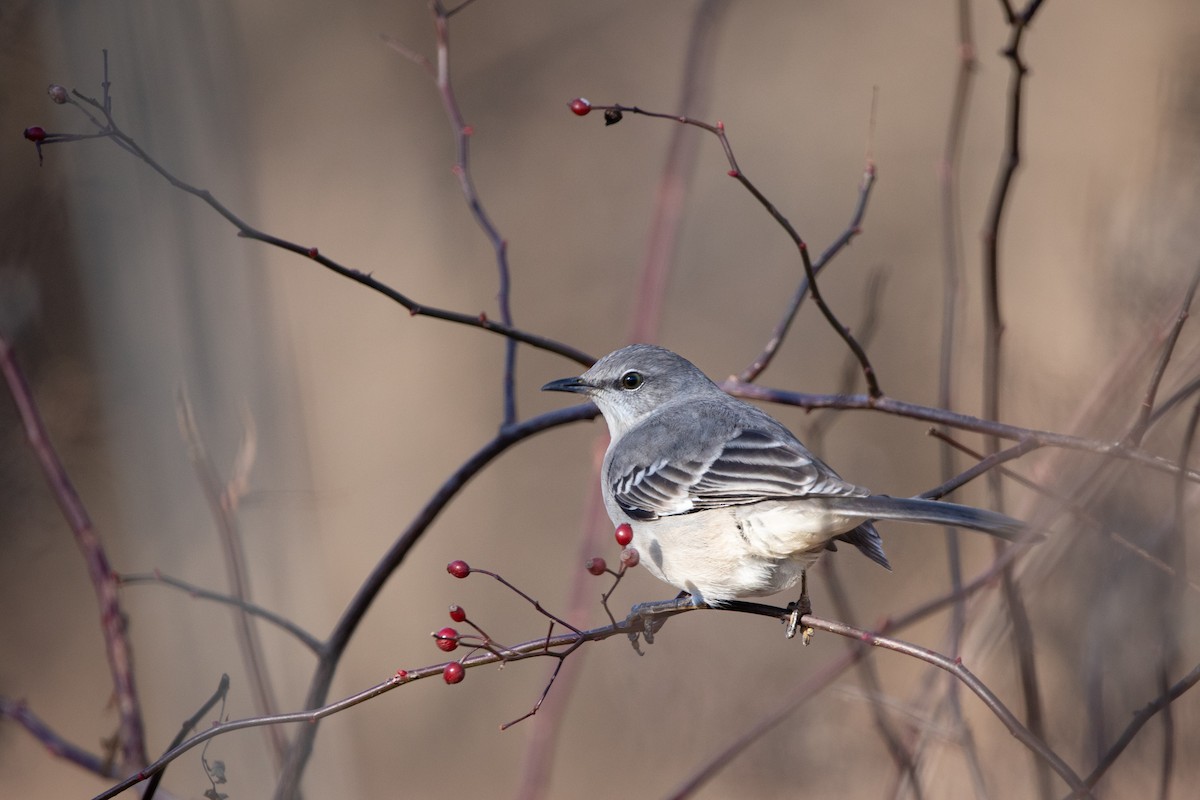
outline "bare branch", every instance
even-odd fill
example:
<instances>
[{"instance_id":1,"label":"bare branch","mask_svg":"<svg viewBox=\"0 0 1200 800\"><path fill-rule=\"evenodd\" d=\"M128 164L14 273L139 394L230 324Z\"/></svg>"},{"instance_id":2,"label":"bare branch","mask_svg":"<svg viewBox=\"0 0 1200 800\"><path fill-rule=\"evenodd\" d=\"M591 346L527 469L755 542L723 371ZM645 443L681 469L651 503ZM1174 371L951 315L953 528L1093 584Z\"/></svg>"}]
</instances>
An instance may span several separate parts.
<instances>
[{"instance_id":1,"label":"bare branch","mask_svg":"<svg viewBox=\"0 0 1200 800\"><path fill-rule=\"evenodd\" d=\"M613 105L594 105L591 108L621 115L629 113L656 118L673 120L682 124L695 126L714 134L720 142L730 166L729 175L739 181L785 231L797 247L807 280L809 293L829 323L852 351L860 364L871 396L876 397L883 396L875 372L864 350L847 328L840 323L821 295L816 284L814 266L806 243L789 221L782 213L745 174L739 166L727 137L723 123L710 124L687 116L648 111L635 106ZM865 188L859 192L863 205L875 176L874 164L868 164Z\"/></svg>"},{"instance_id":2,"label":"bare branch","mask_svg":"<svg viewBox=\"0 0 1200 800\"><path fill-rule=\"evenodd\" d=\"M51 440L29 386L7 339L0 336L0 367L23 424L26 437L41 467L43 474L72 532L86 564L99 607L101 627L120 720L119 742L122 768L138 768L147 762L142 711L135 681L131 648L126 629L124 611L119 601L117 579L87 511Z\"/></svg>"},{"instance_id":3,"label":"bare branch","mask_svg":"<svg viewBox=\"0 0 1200 800\"><path fill-rule=\"evenodd\" d=\"M293 636L315 654L320 654L323 648L322 642L310 633L292 621L270 610L244 600L200 587L189 582L157 572L150 573L118 574L117 581L122 586L130 586L148 584L160 584L181 590L197 598L234 606L246 614L260 618L280 628Z\"/></svg>"}]
</instances>

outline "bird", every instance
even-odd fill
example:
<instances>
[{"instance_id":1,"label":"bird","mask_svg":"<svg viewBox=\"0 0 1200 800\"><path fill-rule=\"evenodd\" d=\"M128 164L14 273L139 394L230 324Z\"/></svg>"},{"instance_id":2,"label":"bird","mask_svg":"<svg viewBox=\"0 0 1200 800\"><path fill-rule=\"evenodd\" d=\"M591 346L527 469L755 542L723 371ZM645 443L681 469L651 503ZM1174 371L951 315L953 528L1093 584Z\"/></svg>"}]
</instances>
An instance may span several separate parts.
<instances>
[{"instance_id":1,"label":"bird","mask_svg":"<svg viewBox=\"0 0 1200 800\"><path fill-rule=\"evenodd\" d=\"M803 445L789 429L759 408L729 395L687 359L663 347L636 343L607 354L581 375L550 381L541 390L582 394L597 406L609 428L610 440L600 471L604 506L614 526L629 524L640 562L653 576L691 596L693 605L719 607L745 598L766 597L802 584L800 604L808 614L807 572L826 551L848 542L881 567L891 569L873 521L892 520L967 528L1018 542L1027 528L1022 522L997 512L947 502L877 494L845 480Z\"/></svg>"}]
</instances>

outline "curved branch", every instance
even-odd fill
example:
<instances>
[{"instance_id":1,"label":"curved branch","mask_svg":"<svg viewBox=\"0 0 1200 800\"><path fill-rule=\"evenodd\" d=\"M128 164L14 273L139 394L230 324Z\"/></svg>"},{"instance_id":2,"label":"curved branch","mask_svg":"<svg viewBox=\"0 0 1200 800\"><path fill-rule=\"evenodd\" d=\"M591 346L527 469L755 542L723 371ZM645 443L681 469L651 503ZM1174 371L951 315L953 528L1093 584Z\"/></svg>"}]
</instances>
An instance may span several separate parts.
<instances>
[{"instance_id":1,"label":"curved branch","mask_svg":"<svg viewBox=\"0 0 1200 800\"><path fill-rule=\"evenodd\" d=\"M484 314L474 315L426 306L408 297L370 274L348 267L320 254L316 247L305 246L262 231L250 225L224 205L208 190L196 187L175 176L148 153L133 139L119 128L104 104L75 92L77 99L94 107L105 118L103 123L77 102L73 101L101 131L97 136L104 136L145 163L174 187L201 200L237 229L239 237L261 242L309 258L333 272L368 288L403 306L413 316L425 316L485 330L565 357L589 367L596 360L582 351L561 342L524 331L505 322L494 322ZM70 134L48 134L43 144L74 140Z\"/></svg>"},{"instance_id":2,"label":"curved branch","mask_svg":"<svg viewBox=\"0 0 1200 800\"><path fill-rule=\"evenodd\" d=\"M624 112L661 119L670 119L680 123L698 127L718 137L730 166L729 175L739 181L783 229L796 246L800 255L808 286L808 291L826 319L854 354L863 371L869 393L874 397L883 396L875 372L864 350L847 328L840 323L821 295L816 283L816 271L806 243L786 217L744 173L737 162L722 123L710 124L690 117L649 111L633 106L615 104L595 106L590 108L613 113L618 121ZM873 163L868 163L864 179L865 187L860 193L860 201L865 213L865 203L875 176L875 169ZM846 240L858 233L856 229L846 234ZM606 122L611 123L606 112Z\"/></svg>"}]
</instances>

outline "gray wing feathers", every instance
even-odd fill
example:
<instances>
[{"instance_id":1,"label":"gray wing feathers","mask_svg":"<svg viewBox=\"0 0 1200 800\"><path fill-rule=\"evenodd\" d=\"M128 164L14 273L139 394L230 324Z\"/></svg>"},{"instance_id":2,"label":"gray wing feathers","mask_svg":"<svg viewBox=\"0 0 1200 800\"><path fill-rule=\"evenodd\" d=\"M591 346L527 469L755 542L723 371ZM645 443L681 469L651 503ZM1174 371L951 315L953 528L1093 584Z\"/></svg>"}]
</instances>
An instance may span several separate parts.
<instances>
[{"instance_id":1,"label":"gray wing feathers","mask_svg":"<svg viewBox=\"0 0 1200 800\"><path fill-rule=\"evenodd\" d=\"M672 459L663 459L648 465L638 458L639 453L662 453L662 449L650 447L663 432L655 426L629 434L614 454L609 466L609 477L616 502L634 519L647 519L727 506L748 504L767 499L858 494L865 495L867 491L842 480L826 465L810 453L783 428L779 431L752 429L734 430L719 448L712 448L711 452L681 451Z\"/></svg>"}]
</instances>

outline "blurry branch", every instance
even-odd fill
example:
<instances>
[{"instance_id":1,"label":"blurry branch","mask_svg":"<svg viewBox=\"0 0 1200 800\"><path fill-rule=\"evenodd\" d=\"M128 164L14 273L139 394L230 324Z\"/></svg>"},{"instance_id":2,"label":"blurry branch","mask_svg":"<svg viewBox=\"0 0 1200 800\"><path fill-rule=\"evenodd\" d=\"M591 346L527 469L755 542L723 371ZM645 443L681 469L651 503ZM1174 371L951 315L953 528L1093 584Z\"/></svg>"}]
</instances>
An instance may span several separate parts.
<instances>
[{"instance_id":1,"label":"blurry branch","mask_svg":"<svg viewBox=\"0 0 1200 800\"><path fill-rule=\"evenodd\" d=\"M276 613L248 601L203 588L177 578L156 571L152 573L140 573L120 574L116 577L120 586L130 586L152 584L158 584L178 589L195 598L226 604L236 608L247 615L257 617L280 628L295 638L315 654L319 654L323 646L322 642L310 633L292 621Z\"/></svg>"},{"instance_id":2,"label":"blurry branch","mask_svg":"<svg viewBox=\"0 0 1200 800\"><path fill-rule=\"evenodd\" d=\"M436 36L437 61L435 67L425 58L418 55L389 37L383 37L387 44L402 55L424 68L434 81L441 97L445 114L451 126L456 148L456 159L452 170L459 182L461 191L477 224L481 228L492 247L499 275L498 301L502 323L511 330L513 323L510 302L511 281L506 238L501 235L485 209L473 181L470 164L470 138L473 134L473 128L465 123L451 79L449 37L449 16L468 6L466 1L448 12L439 0L430 3ZM513 424L517 418L515 395L515 375L516 339L509 337L506 342L503 388L503 425Z\"/></svg>"},{"instance_id":3,"label":"blurry branch","mask_svg":"<svg viewBox=\"0 0 1200 800\"><path fill-rule=\"evenodd\" d=\"M943 266L941 335L939 345L938 406L951 411L956 405L953 393L958 322L964 300L962 284L963 241L959 198L961 157L974 73L977 68L970 0L958 0L956 14L958 26L957 67L949 120L938 173L941 190L941 222ZM986 798L987 794L981 766L971 730L962 713L959 683L948 680L945 696L954 725L962 734L963 752L977 797ZM948 526L944 531L948 577L953 591L959 589L963 583L959 531ZM948 627L948 650L959 653L966 624L966 603L961 598L953 607ZM939 448L941 479L949 482L958 471L952 448L946 443Z\"/></svg>"},{"instance_id":4,"label":"blurry branch","mask_svg":"<svg viewBox=\"0 0 1200 800\"><path fill-rule=\"evenodd\" d=\"M112 758L95 755L87 750L64 739L28 708L23 701L14 700L0 695L0 717L7 717L18 724L43 745L52 756L66 760L95 775L109 779L118 779L128 767L118 767Z\"/></svg>"},{"instance_id":5,"label":"blurry branch","mask_svg":"<svg viewBox=\"0 0 1200 800\"><path fill-rule=\"evenodd\" d=\"M36 456L45 478L74 536L85 562L100 610L100 620L120 723L118 735L121 756L119 766L123 769L139 768L147 762L142 711L135 681L130 641L127 636L125 615L119 600L117 579L87 511L51 440L30 388L7 339L0 336L0 368L16 406L30 446Z\"/></svg>"},{"instance_id":6,"label":"blurry branch","mask_svg":"<svg viewBox=\"0 0 1200 800\"><path fill-rule=\"evenodd\" d=\"M187 444L190 458L215 523L234 604L234 627L256 710L265 715L277 713L278 706L271 680L266 668L261 639L250 615L244 609L251 599L250 575L236 512L237 506L248 482L256 445L252 421L249 421L236 460L235 474L227 483L223 484L204 446L186 390L180 389L177 395L177 414L181 431ZM267 731L277 770L281 767L287 744L281 728L273 727Z\"/></svg>"},{"instance_id":7,"label":"blurry branch","mask_svg":"<svg viewBox=\"0 0 1200 800\"><path fill-rule=\"evenodd\" d=\"M1018 14L1007 0L1001 2L1009 32L1009 41L1002 53L1011 63L1005 147L991 200L983 237L983 300L984 318L983 373L983 417L994 420L1000 419L1001 342L1004 326L1001 310L999 248L1003 217L1007 207L1014 176L1020 164L1024 89L1027 72L1020 50L1024 35L1041 5L1040 0L1033 0ZM1013 650L1018 664L1026 717L1032 731L1040 738L1044 737L1043 707L1036 664L1032 629L1027 609L1017 589L1013 572L1009 568L1002 576L1002 593L1013 630ZM990 472L988 483L992 507L1004 512L1003 485L999 472ZM1050 778L1044 762L1037 762L1039 795L1046 800L1050 797ZM998 436L988 434L986 450L993 452L999 449Z\"/></svg>"},{"instance_id":8,"label":"blurry branch","mask_svg":"<svg viewBox=\"0 0 1200 800\"><path fill-rule=\"evenodd\" d=\"M1200 582L1189 579L1187 575L1107 526L1081 504L1004 467L999 467L1000 473L1029 489L1054 500L1082 522L1098 530L1106 532L1113 542L1125 548L1173 579L1182 579L1192 591L1200 592ZM1023 450L1021 445L985 457L980 453L949 437L937 429L930 429L929 434L945 441L955 448L973 458L979 459L979 465L988 465L988 469L1002 462L1000 458L1011 453L1015 455L1029 450ZM922 497L937 499L947 493L940 486L933 490L922 493ZM1176 480L1182 485L1185 471L1176 472ZM961 475L973 475L977 472L972 467ZM1180 462L1185 468L1187 463Z\"/></svg>"},{"instance_id":9,"label":"blurry branch","mask_svg":"<svg viewBox=\"0 0 1200 800\"><path fill-rule=\"evenodd\" d=\"M369 274L343 265L319 253L318 248L301 245L256 229L244 221L213 196L210 191L198 188L178 178L159 163L118 126L112 116L106 88L105 100L101 102L73 90L66 102L79 108L101 132L88 136L48 133L38 146L53 144L87 138L105 137L146 164L174 187L200 199L234 226L241 237L261 242L309 258L336 273L376 292L403 306L413 316L426 316L482 329L560 355L586 366L595 361L591 356L566 344L516 328L509 324L490 320L485 314L472 315L422 305ZM107 51L105 51L105 86L108 86L107 65Z\"/></svg>"},{"instance_id":10,"label":"blurry branch","mask_svg":"<svg viewBox=\"0 0 1200 800\"><path fill-rule=\"evenodd\" d=\"M909 782L913 795L919 800L923 797L915 753L905 744L901 734L894 725L883 700L884 696L883 686L874 659L856 659L860 679L870 706L874 724L896 768ZM848 594L833 559L823 559L820 564L824 571L825 582L837 616L848 624L856 626L855 617ZM847 645L851 653L861 647L857 642L851 642Z\"/></svg>"},{"instance_id":11,"label":"blurry branch","mask_svg":"<svg viewBox=\"0 0 1200 800\"><path fill-rule=\"evenodd\" d=\"M1159 358L1139 410L1139 415L1124 440L1135 447L1140 445L1144 436L1154 420L1152 414L1157 393L1183 327L1189 316L1191 305L1200 282L1200 269L1197 269L1185 293L1175 320L1168 333L1160 351ZM1181 459L1180 464L1185 463L1185 459Z\"/></svg>"},{"instance_id":12,"label":"blurry branch","mask_svg":"<svg viewBox=\"0 0 1200 800\"><path fill-rule=\"evenodd\" d=\"M707 131L718 138L730 167L728 174L740 182L784 230L798 248L807 281L809 293L829 323L854 354L861 366L871 397L883 396L875 372L864 350L847 328L840 323L821 295L816 284L814 264L808 250L807 244L785 216L779 210L745 174L737 162L722 122L711 124L686 116L648 111L635 106L613 105L589 105L586 109L604 111L606 124L614 124L626 113L671 120ZM865 205L875 178L875 164L868 160L859 197L861 210L865 214ZM856 226L846 232L833 249L835 253L859 231ZM856 212L856 217L861 217L861 213ZM784 318L790 324L789 316Z\"/></svg>"},{"instance_id":13,"label":"blurry branch","mask_svg":"<svg viewBox=\"0 0 1200 800\"><path fill-rule=\"evenodd\" d=\"M1200 665L1198 665L1162 695L1149 703L1135 715L1117 740L1084 781L1089 788L1094 787L1134 739L1144 725L1158 713L1169 706L1176 700L1200 681ZM1078 793L1069 794L1063 799L1079 797Z\"/></svg>"},{"instance_id":14,"label":"blurry branch","mask_svg":"<svg viewBox=\"0 0 1200 800\"><path fill-rule=\"evenodd\" d=\"M653 215L650 222L640 282L634 298L635 306L629 342L657 342L663 301L670 269L675 259L686 196L696 169L699 139L683 126L675 126L672 130L657 189ZM717 38L724 16L731 6L730 0L704 0L698 5L692 20L686 55L682 66L680 95L677 106L683 115L696 117L705 116L713 87L712 74L714 67Z\"/></svg>"}]
</instances>

